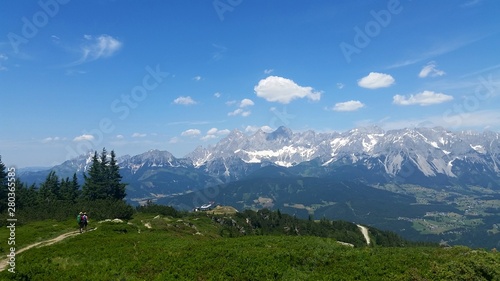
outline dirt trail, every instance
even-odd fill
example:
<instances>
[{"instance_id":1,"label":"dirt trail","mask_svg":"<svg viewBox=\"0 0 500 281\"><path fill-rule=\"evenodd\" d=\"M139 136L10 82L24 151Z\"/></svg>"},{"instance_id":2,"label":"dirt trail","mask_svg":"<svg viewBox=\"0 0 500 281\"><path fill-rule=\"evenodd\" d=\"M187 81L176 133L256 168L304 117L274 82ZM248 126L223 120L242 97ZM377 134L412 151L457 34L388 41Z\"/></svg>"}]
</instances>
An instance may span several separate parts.
<instances>
[{"instance_id":1,"label":"dirt trail","mask_svg":"<svg viewBox=\"0 0 500 281\"><path fill-rule=\"evenodd\" d=\"M41 247L51 245L55 243L59 242L67 238L80 234L79 230L75 230L77 231L73 231L66 233L62 234L54 238L35 243L27 246L18 250L16 250L16 256L21 253L34 247ZM8 266L8 258L3 258L1 259L0 260L0 271L1 271L5 270ZM92 229L88 230L89 231L95 230L97 228Z\"/></svg>"},{"instance_id":2,"label":"dirt trail","mask_svg":"<svg viewBox=\"0 0 500 281\"><path fill-rule=\"evenodd\" d=\"M367 245L370 245L370 238L368 233L368 229L367 228L363 226L358 224L359 225L357 225L360 229L366 241Z\"/></svg>"}]
</instances>

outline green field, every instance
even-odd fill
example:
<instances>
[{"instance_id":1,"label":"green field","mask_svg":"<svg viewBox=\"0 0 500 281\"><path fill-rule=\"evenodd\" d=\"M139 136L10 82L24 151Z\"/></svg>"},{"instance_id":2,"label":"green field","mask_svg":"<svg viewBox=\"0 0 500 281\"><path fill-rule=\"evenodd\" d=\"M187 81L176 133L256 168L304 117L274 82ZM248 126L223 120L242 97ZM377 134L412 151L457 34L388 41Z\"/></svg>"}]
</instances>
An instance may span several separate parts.
<instances>
[{"instance_id":1,"label":"green field","mask_svg":"<svg viewBox=\"0 0 500 281\"><path fill-rule=\"evenodd\" d=\"M241 235L235 238L222 237L224 226L212 215L202 214L188 214L181 217L173 217L151 214L136 213L129 222L93 222L89 227L98 229L71 237L53 245L30 249L16 256L15 275L5 270L0 273L0 280L234 280L500 280L500 253L461 247L446 248L432 247L406 247L358 246L353 248L339 244L335 239L301 235L297 236L283 235ZM20 247L55 236L60 233L73 229L70 222L43 221L32 223L19 227L17 239ZM0 237L4 242L8 234L5 229L0 229ZM230 220L234 218L220 216L219 219Z\"/></svg>"}]
</instances>

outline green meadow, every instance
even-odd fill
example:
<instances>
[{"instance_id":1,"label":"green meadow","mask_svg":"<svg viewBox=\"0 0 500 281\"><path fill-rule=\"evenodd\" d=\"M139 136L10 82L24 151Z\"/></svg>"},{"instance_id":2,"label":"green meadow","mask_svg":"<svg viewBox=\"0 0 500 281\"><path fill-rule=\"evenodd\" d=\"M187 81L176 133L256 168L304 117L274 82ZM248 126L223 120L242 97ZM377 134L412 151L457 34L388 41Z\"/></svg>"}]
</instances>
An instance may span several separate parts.
<instances>
[{"instance_id":1,"label":"green meadow","mask_svg":"<svg viewBox=\"0 0 500 281\"><path fill-rule=\"evenodd\" d=\"M129 221L91 221L87 232L69 237L52 245L32 248L16 255L15 274L5 270L0 273L0 280L227 280L500 280L500 255L496 251L458 247L443 248L433 245L422 246L417 244L389 247L377 244L376 230L370 227L370 235L375 240L371 246L358 244L354 247L342 245L336 239L311 235L292 235L280 230L282 226L271 228L262 224L260 231L252 226L245 225L245 215L260 214L254 212L230 215L226 214L215 215L206 213L165 215L136 212ZM42 241L76 229L73 220L61 221L45 220L26 223L16 229L16 245L19 249L33 243ZM333 223L298 220L294 224L306 233L306 225L332 227ZM3 257L7 251L5 242L9 234L7 228L1 228L0 233ZM268 221L275 213L261 213L261 217ZM347 227L338 231L349 232Z\"/></svg>"}]
</instances>

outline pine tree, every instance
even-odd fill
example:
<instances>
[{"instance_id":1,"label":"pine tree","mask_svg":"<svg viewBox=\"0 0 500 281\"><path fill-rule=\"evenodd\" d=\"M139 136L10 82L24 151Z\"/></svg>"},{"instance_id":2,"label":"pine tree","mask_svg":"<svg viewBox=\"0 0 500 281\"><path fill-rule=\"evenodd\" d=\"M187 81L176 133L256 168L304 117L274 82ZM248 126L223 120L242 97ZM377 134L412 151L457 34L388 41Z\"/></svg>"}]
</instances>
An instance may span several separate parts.
<instances>
[{"instance_id":1,"label":"pine tree","mask_svg":"<svg viewBox=\"0 0 500 281\"><path fill-rule=\"evenodd\" d=\"M61 199L63 200L75 202L76 200L79 196L79 187L76 176L76 173L75 173L71 182L68 176L66 179L61 180L60 189Z\"/></svg>"},{"instance_id":2,"label":"pine tree","mask_svg":"<svg viewBox=\"0 0 500 281\"><path fill-rule=\"evenodd\" d=\"M120 182L122 178L119 172L119 168L117 164L115 152L111 150L111 158L109 161L105 147L100 156L95 152L91 166L89 169L88 176L84 174L85 182L83 189L83 197L88 200L105 199L111 199L120 200L124 199L126 195L125 190L126 184Z\"/></svg>"},{"instance_id":3,"label":"pine tree","mask_svg":"<svg viewBox=\"0 0 500 281\"><path fill-rule=\"evenodd\" d=\"M35 206L38 202L38 193L34 183L29 187L28 188L27 184L23 183L18 179L16 179L16 194L17 198L16 203L16 207L20 209L23 209L27 207L31 207Z\"/></svg>"},{"instance_id":4,"label":"pine tree","mask_svg":"<svg viewBox=\"0 0 500 281\"><path fill-rule=\"evenodd\" d=\"M108 185L110 190L110 194L109 194L113 199L120 200L124 199L126 195L126 184L122 183L121 184L122 177L119 172L119 166L117 165L116 156L114 152L115 151L111 151L111 159L109 163L108 170L109 175L108 180L109 180Z\"/></svg>"},{"instance_id":5,"label":"pine tree","mask_svg":"<svg viewBox=\"0 0 500 281\"><path fill-rule=\"evenodd\" d=\"M38 193L39 195L39 201L42 202L46 202L48 203L53 202L61 198L60 187L61 189L59 178L56 174L55 171L51 171L46 178L46 179L41 185Z\"/></svg>"},{"instance_id":6,"label":"pine tree","mask_svg":"<svg viewBox=\"0 0 500 281\"><path fill-rule=\"evenodd\" d=\"M101 165L100 160L96 151L93 156L92 163L89 169L88 176L84 173L84 179L85 181L82 189L83 197L88 200L105 199L106 197L105 182L104 172Z\"/></svg>"}]
</instances>

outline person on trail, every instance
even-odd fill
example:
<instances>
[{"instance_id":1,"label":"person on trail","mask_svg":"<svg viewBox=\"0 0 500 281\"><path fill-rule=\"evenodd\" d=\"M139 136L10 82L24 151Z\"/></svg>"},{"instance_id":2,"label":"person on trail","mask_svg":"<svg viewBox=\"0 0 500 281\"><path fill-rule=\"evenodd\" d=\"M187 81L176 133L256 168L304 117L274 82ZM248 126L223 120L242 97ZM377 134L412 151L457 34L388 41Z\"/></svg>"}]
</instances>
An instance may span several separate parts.
<instances>
[{"instance_id":1,"label":"person on trail","mask_svg":"<svg viewBox=\"0 0 500 281\"><path fill-rule=\"evenodd\" d=\"M84 229L86 232L87 228L88 222L88 217L86 212L84 212L83 215L82 219L84 224Z\"/></svg>"},{"instance_id":2,"label":"person on trail","mask_svg":"<svg viewBox=\"0 0 500 281\"><path fill-rule=\"evenodd\" d=\"M79 226L80 233L82 233L85 225L83 219L83 212L80 212L77 216L77 222Z\"/></svg>"}]
</instances>

